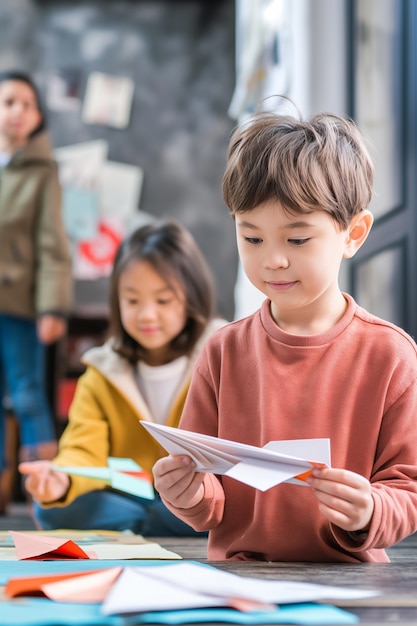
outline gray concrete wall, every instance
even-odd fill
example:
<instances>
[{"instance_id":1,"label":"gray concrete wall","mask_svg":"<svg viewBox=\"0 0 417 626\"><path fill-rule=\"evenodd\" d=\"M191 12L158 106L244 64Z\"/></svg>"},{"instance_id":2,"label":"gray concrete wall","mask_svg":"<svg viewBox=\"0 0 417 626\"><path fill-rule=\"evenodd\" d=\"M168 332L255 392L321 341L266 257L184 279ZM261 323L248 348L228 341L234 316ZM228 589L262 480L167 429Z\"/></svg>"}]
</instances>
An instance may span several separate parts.
<instances>
[{"instance_id":1,"label":"gray concrete wall","mask_svg":"<svg viewBox=\"0 0 417 626\"><path fill-rule=\"evenodd\" d=\"M79 69L82 96L89 73L98 71L130 77L136 82L130 126L124 130L83 124L80 112L49 112L49 127L56 147L97 139L105 139L109 145L108 159L140 166L144 171L144 183L140 204L142 210L156 216L168 216L178 219L192 231L208 260L216 279L219 298L219 312L231 320L233 316L233 289L236 277L237 258L233 224L222 201L220 185L224 168L228 138L234 122L226 116L234 85L234 0L201 1L118 0L94 1L0 0L0 69L17 68L31 72L41 89L45 87L49 71L63 68ZM105 284L79 291L84 298L106 299Z\"/></svg>"}]
</instances>

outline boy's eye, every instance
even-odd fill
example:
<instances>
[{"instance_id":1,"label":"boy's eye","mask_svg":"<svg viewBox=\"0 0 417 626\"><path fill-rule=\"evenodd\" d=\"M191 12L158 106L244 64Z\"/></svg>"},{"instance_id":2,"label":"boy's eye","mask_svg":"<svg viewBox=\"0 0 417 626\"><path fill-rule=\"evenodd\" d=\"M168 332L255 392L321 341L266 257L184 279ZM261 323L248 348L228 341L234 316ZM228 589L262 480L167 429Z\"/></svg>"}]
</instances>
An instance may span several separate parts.
<instances>
[{"instance_id":1,"label":"boy's eye","mask_svg":"<svg viewBox=\"0 0 417 626\"><path fill-rule=\"evenodd\" d=\"M170 298L166 298L162 299L158 299L157 303L160 305L164 305L168 304L173 300Z\"/></svg>"},{"instance_id":2,"label":"boy's eye","mask_svg":"<svg viewBox=\"0 0 417 626\"><path fill-rule=\"evenodd\" d=\"M300 246L308 242L309 240L309 238L293 238L288 240L291 244L296 246Z\"/></svg>"}]
</instances>

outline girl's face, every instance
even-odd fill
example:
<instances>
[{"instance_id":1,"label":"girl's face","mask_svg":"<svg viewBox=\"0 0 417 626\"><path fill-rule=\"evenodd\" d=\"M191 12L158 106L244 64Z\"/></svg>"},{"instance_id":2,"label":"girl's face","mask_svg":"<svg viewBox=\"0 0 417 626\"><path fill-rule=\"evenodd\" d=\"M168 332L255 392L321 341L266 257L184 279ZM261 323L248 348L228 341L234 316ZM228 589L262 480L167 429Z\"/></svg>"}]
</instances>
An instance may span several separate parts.
<instances>
[{"instance_id":1,"label":"girl's face","mask_svg":"<svg viewBox=\"0 0 417 626\"><path fill-rule=\"evenodd\" d=\"M128 265L120 275L118 291L122 324L126 332L146 350L145 361L150 365L161 365L169 362L172 358L170 343L183 329L187 321L185 295L180 285L174 283L172 287L148 262L133 260Z\"/></svg>"},{"instance_id":2,"label":"girl's face","mask_svg":"<svg viewBox=\"0 0 417 626\"><path fill-rule=\"evenodd\" d=\"M13 150L24 145L27 141L31 133L37 128L41 121L41 116L35 94L31 87L24 82L16 80L6 80L0 84L0 137L1 141L0 148L6 151L8 149Z\"/></svg>"}]
</instances>

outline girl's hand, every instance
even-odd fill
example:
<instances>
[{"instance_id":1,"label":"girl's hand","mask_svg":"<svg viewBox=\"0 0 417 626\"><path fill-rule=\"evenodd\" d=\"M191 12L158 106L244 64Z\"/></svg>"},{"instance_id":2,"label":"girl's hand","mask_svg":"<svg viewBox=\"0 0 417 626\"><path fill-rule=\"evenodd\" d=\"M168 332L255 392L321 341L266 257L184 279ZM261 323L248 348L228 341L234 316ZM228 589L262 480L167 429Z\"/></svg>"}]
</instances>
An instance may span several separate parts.
<instances>
[{"instance_id":1,"label":"girl's hand","mask_svg":"<svg viewBox=\"0 0 417 626\"><path fill-rule=\"evenodd\" d=\"M154 482L156 489L166 502L178 508L188 509L196 505L203 499L204 493L204 485L203 487L204 474L195 472L195 464L190 457L186 456L177 455L165 457L157 461L153 468Z\"/></svg>"},{"instance_id":2,"label":"girl's hand","mask_svg":"<svg viewBox=\"0 0 417 626\"><path fill-rule=\"evenodd\" d=\"M51 469L52 461L35 461L33 462L24 462L19 464L18 468L21 473L27 476L25 483L25 488L32 496L34 500L45 503L52 502L61 499L68 491L70 484L70 479L68 475L55 471Z\"/></svg>"},{"instance_id":3,"label":"girl's hand","mask_svg":"<svg viewBox=\"0 0 417 626\"><path fill-rule=\"evenodd\" d=\"M349 532L368 530L373 514L374 504L371 492L371 486L369 481L360 475L347 470L330 468L315 468L309 482L319 502L319 510L331 523Z\"/></svg>"},{"instance_id":4,"label":"girl's hand","mask_svg":"<svg viewBox=\"0 0 417 626\"><path fill-rule=\"evenodd\" d=\"M37 323L37 333L39 341L44 344L50 344L55 342L62 338L65 335L67 327L67 321L62 317L46 314L38 318Z\"/></svg>"}]
</instances>

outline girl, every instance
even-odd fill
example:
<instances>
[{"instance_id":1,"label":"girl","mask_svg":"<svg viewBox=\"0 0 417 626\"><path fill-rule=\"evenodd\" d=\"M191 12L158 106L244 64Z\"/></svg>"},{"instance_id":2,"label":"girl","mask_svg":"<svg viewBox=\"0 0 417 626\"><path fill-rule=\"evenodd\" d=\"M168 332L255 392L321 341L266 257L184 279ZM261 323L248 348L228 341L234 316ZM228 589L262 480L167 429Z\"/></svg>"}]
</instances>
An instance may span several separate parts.
<instances>
[{"instance_id":1,"label":"girl","mask_svg":"<svg viewBox=\"0 0 417 626\"><path fill-rule=\"evenodd\" d=\"M154 462L166 453L139 424L137 420L149 420L177 427L188 389L192 368L204 340L226 322L212 319L214 300L213 283L208 267L189 232L175 222L164 221L138 228L121 246L116 256L110 284L110 340L100 347L89 350L82 359L88 370L80 377L69 415L69 422L60 441L60 451L53 463L65 466L106 466L109 456L132 458L150 474ZM36 523L43 529L63 528L124 530L128 529L146 536L193 535L194 531L169 512L158 498L151 501L116 492L90 479L62 474L51 469L51 462L22 463L18 469L27 476L25 486L35 500L34 509Z\"/></svg>"},{"instance_id":2,"label":"girl","mask_svg":"<svg viewBox=\"0 0 417 626\"><path fill-rule=\"evenodd\" d=\"M0 512L4 514L9 496L6 492L5 431L4 397L9 396L20 428L20 460L50 459L58 452L54 424L46 394L45 373L45 345L55 342L66 332L66 316L70 310L72 285L70 252L61 212L61 196L56 165L54 161L37 90L30 77L22 73L11 71L0 73L0 326Z\"/></svg>"}]
</instances>

